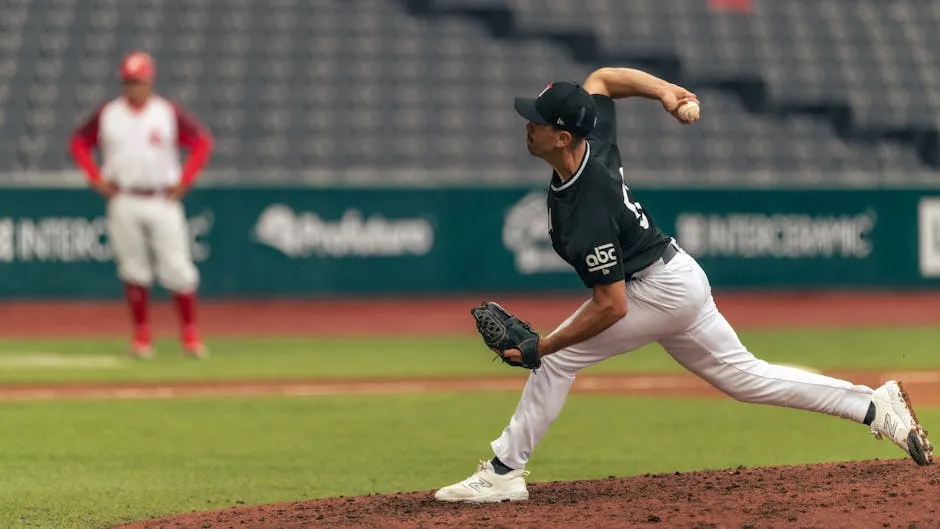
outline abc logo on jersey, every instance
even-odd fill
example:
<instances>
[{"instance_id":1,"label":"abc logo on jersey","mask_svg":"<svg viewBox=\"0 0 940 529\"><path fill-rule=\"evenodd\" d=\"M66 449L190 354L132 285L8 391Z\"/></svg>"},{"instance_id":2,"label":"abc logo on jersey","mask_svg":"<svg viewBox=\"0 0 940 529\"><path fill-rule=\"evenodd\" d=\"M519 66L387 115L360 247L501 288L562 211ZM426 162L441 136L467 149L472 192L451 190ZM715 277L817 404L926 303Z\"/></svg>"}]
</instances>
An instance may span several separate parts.
<instances>
[{"instance_id":1,"label":"abc logo on jersey","mask_svg":"<svg viewBox=\"0 0 940 529\"><path fill-rule=\"evenodd\" d=\"M593 253L587 255L585 261L589 272L594 272L603 270L605 274L609 273L607 269L617 264L616 249L613 244L606 244L594 248Z\"/></svg>"}]
</instances>

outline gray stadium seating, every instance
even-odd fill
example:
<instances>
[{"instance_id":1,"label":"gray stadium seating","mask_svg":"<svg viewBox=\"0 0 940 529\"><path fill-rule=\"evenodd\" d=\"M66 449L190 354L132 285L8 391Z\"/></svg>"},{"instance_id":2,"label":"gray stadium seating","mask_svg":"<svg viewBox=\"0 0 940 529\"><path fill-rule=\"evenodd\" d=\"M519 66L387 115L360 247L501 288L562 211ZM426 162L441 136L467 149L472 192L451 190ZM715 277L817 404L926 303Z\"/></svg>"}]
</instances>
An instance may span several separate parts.
<instances>
[{"instance_id":1,"label":"gray stadium seating","mask_svg":"<svg viewBox=\"0 0 940 529\"><path fill-rule=\"evenodd\" d=\"M940 3L915 0L756 0L752 14L710 12L705 0L191 0L173 3L156 0L1 0L0 5L0 172L72 169L66 143L72 128L100 102L117 94L116 64L129 49L144 48L157 58L159 90L184 104L211 127L218 143L210 167L235 174L350 174L413 173L416 178L545 179L544 167L527 155L522 142L524 123L512 112L512 96L537 93L553 78L580 80L599 63L649 66L694 88L703 101L703 120L695 127L679 127L654 101L632 100L619 104L621 144L629 170L646 179L732 181L742 175L769 183L785 178L809 182L853 178L862 173L889 181L939 166L936 132L940 127L940 63L933 54L940 46Z\"/></svg>"},{"instance_id":2,"label":"gray stadium seating","mask_svg":"<svg viewBox=\"0 0 940 529\"><path fill-rule=\"evenodd\" d=\"M940 169L940 63L934 51L940 48L940 3L921 0L754 0L751 13L722 12L710 9L706 0L584 0L580 2L557 0L429 0L437 12L458 11L474 4L492 9L498 4L511 13L510 32L564 41L576 56L593 56L600 63L632 62L643 65L657 64L662 71L692 87L716 87L743 100L750 112L768 116L762 121L781 123L786 130L807 134L780 145L783 151L792 148L799 159L807 141L832 146L832 153L814 152L822 170L849 163L854 170L906 172L928 167ZM789 163L785 152L778 152L766 166L785 171ZM799 115L809 115L824 126L812 126ZM855 164L845 161L848 150L858 153ZM715 117L708 106L703 110L709 118ZM746 148L747 141L741 138L735 144ZM720 162L705 165L710 168L721 167ZM832 141L834 134L846 144Z\"/></svg>"}]
</instances>

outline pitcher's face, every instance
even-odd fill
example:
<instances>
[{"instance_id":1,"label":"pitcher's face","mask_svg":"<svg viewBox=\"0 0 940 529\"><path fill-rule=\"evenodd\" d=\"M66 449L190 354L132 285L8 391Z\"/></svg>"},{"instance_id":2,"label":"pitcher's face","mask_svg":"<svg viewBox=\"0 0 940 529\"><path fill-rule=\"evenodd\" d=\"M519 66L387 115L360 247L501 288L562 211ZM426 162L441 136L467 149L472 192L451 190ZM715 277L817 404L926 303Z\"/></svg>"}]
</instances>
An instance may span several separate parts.
<instances>
[{"instance_id":1,"label":"pitcher's face","mask_svg":"<svg viewBox=\"0 0 940 529\"><path fill-rule=\"evenodd\" d=\"M529 121L526 126L526 140L527 148L531 155L543 158L558 149L564 148L571 141L571 136L569 132L559 130L548 124L539 124Z\"/></svg>"}]
</instances>

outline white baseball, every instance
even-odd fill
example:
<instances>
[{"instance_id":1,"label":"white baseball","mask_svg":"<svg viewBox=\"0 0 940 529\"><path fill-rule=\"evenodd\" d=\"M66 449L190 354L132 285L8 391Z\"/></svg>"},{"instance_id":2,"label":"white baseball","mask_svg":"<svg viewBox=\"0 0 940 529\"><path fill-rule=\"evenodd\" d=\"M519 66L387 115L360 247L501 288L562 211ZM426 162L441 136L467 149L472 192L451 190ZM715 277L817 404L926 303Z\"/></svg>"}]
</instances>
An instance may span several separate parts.
<instances>
[{"instance_id":1,"label":"white baseball","mask_svg":"<svg viewBox=\"0 0 940 529\"><path fill-rule=\"evenodd\" d=\"M677 114L683 121L694 121L699 119L700 115L700 108L699 104L693 101L689 101L679 107Z\"/></svg>"}]
</instances>

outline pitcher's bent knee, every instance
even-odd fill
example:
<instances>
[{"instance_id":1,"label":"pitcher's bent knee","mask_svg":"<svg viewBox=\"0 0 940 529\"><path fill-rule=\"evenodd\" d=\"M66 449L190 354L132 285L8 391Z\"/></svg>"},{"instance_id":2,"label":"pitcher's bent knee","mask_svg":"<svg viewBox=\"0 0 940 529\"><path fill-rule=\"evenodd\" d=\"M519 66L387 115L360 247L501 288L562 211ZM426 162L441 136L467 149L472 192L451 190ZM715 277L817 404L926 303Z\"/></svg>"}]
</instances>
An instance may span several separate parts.
<instances>
[{"instance_id":1,"label":"pitcher's bent knee","mask_svg":"<svg viewBox=\"0 0 940 529\"><path fill-rule=\"evenodd\" d=\"M538 371L542 371L549 372L553 374L570 378L574 377L581 366L572 363L567 361L564 355L564 350L552 355L546 356L541 359L541 365Z\"/></svg>"}]
</instances>

